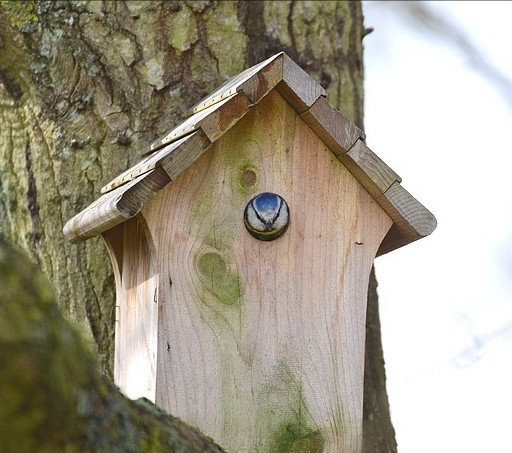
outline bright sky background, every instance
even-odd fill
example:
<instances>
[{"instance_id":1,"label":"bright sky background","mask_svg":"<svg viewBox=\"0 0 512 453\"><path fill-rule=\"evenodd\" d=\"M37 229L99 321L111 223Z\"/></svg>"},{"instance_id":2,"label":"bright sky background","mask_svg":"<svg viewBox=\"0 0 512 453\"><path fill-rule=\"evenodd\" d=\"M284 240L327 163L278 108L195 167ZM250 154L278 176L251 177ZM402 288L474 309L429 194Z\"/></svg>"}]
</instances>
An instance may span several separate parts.
<instances>
[{"instance_id":1,"label":"bright sky background","mask_svg":"<svg viewBox=\"0 0 512 453\"><path fill-rule=\"evenodd\" d=\"M366 132L368 145L403 178L402 185L438 217L438 228L431 236L376 260L391 410L400 453L512 453L512 86L498 88L476 70L470 59L444 38L427 34L416 26L411 27L397 12L405 2L374 2L364 2L366 26L376 30L365 38L366 56ZM427 6L461 30L490 63L512 82L512 2L446 2L427 2Z\"/></svg>"}]
</instances>

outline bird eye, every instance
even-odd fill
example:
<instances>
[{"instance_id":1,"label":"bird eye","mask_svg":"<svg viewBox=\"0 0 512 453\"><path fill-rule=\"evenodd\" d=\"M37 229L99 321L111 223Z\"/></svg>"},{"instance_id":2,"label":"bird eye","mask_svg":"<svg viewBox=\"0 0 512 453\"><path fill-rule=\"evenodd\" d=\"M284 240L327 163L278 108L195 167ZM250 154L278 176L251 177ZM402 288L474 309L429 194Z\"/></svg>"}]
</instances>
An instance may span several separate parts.
<instances>
[{"instance_id":1,"label":"bird eye","mask_svg":"<svg viewBox=\"0 0 512 453\"><path fill-rule=\"evenodd\" d=\"M263 241L271 241L276 239L282 235L288 228L290 215L288 205L284 199L278 194L268 192L264 192L251 199L247 204L244 213L244 222L247 229L252 236Z\"/></svg>"}]
</instances>

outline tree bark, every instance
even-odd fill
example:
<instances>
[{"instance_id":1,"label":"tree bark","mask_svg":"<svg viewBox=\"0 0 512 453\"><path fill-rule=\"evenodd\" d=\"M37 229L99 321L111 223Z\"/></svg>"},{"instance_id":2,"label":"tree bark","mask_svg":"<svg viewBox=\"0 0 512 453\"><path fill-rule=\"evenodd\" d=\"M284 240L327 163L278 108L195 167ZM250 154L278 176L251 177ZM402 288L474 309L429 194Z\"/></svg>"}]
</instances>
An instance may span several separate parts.
<instances>
[{"instance_id":1,"label":"tree bark","mask_svg":"<svg viewBox=\"0 0 512 453\"><path fill-rule=\"evenodd\" d=\"M60 308L73 319L96 349L102 370L112 375L115 301L115 287L106 250L98 237L76 246L63 239L62 228L66 221L96 198L102 185L137 161L144 146L179 122L188 108L231 76L283 49L328 90L328 100L359 126L363 125L363 65L362 61L363 17L360 2L281 1L277 2L245 1L37 1L0 2L0 228L6 238L29 251L34 261L54 285ZM389 415L380 337L376 283L372 276L369 294L365 391L364 452L395 452L396 446Z\"/></svg>"}]
</instances>

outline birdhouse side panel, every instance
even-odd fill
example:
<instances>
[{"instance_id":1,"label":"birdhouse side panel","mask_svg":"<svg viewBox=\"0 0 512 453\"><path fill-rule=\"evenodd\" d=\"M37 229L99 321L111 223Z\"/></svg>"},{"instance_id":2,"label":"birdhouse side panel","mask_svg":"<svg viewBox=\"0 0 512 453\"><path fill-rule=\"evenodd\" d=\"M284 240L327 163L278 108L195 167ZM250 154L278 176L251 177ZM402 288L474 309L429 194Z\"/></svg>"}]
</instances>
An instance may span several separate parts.
<instances>
[{"instance_id":1,"label":"birdhouse side panel","mask_svg":"<svg viewBox=\"0 0 512 453\"><path fill-rule=\"evenodd\" d=\"M291 445L306 445L309 451L359 451L361 438L366 298L370 270L379 245L391 225L391 220L349 172L277 92L268 95L191 166L152 200L143 210L158 256L160 306L158 344L156 403L160 406L202 430L231 452L284 451ZM275 241L260 241L249 234L244 224L244 210L250 199L264 191L279 194L290 206L290 222L287 231Z\"/></svg>"},{"instance_id":2,"label":"birdhouse side panel","mask_svg":"<svg viewBox=\"0 0 512 453\"><path fill-rule=\"evenodd\" d=\"M153 244L143 217L139 215L103 234L115 271L117 292L115 330L115 356L114 379L117 386L129 397L133 399L144 397L155 402L157 342L158 287L157 260Z\"/></svg>"}]
</instances>

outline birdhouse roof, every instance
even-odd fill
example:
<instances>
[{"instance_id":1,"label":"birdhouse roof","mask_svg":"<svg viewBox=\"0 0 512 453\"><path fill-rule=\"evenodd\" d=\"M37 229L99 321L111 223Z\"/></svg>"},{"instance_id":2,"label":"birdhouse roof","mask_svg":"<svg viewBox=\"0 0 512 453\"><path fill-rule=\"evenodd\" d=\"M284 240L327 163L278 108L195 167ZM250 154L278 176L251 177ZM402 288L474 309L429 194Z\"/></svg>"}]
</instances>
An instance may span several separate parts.
<instances>
[{"instance_id":1,"label":"birdhouse roof","mask_svg":"<svg viewBox=\"0 0 512 453\"><path fill-rule=\"evenodd\" d=\"M401 178L366 145L364 133L341 113L332 107L326 99L326 92L321 86L285 54L281 52L234 77L189 110L186 119L172 130L149 145L143 152L142 160L104 186L101 191L103 195L66 223L64 230L64 237L74 243L93 237L138 214L151 198L177 177L272 90L277 90L294 109L300 117L317 135L369 193L393 221L393 225L380 247L378 254L383 254L430 234L436 228L436 220L430 212L401 186Z\"/></svg>"}]
</instances>

